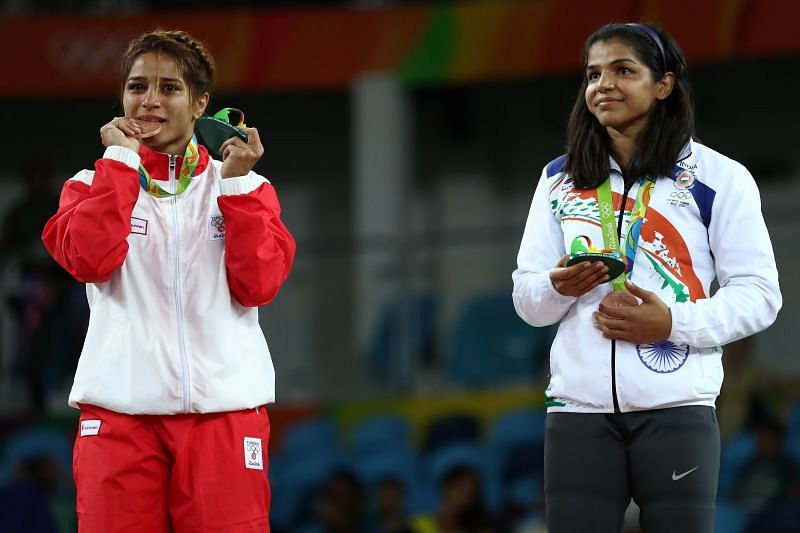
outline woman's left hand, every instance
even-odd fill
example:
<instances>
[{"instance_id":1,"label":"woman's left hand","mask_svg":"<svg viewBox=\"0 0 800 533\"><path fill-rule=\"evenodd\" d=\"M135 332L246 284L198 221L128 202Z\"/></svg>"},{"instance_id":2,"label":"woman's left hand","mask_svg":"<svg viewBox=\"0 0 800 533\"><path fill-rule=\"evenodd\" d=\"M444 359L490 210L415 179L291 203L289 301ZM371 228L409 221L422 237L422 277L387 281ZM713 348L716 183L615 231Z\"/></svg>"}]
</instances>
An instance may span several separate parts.
<instances>
[{"instance_id":1,"label":"woman's left hand","mask_svg":"<svg viewBox=\"0 0 800 533\"><path fill-rule=\"evenodd\" d=\"M238 136L227 140L221 145L220 152L222 153L223 163L221 171L221 178L226 178L242 176L248 174L264 153L264 149L262 145L256 128L245 127L244 130L248 136L248 142L246 143Z\"/></svg>"},{"instance_id":2,"label":"woman's left hand","mask_svg":"<svg viewBox=\"0 0 800 533\"><path fill-rule=\"evenodd\" d=\"M626 286L630 293L642 300L641 305L628 307L613 307L601 304L598 311L594 313L595 327L601 331L606 338L622 340L637 344L645 344L660 341L668 338L672 329L672 320L670 308L653 292L642 289L627 279Z\"/></svg>"}]
</instances>

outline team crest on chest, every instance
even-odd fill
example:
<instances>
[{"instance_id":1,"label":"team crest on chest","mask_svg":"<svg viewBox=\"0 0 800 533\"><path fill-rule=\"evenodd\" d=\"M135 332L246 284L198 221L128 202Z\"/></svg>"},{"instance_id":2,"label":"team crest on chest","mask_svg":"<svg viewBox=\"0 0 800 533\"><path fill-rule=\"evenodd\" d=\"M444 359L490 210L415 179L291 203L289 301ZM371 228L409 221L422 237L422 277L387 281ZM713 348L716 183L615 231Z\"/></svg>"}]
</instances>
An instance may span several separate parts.
<instances>
[{"instance_id":1,"label":"team crest on chest","mask_svg":"<svg viewBox=\"0 0 800 533\"><path fill-rule=\"evenodd\" d=\"M686 207L690 205L693 198L692 191L696 181L696 177L694 173L688 170L684 170L674 178L673 182L674 188L669 194L668 199L669 204L675 207Z\"/></svg>"},{"instance_id":2,"label":"team crest on chest","mask_svg":"<svg viewBox=\"0 0 800 533\"><path fill-rule=\"evenodd\" d=\"M224 218L222 214L217 214L209 216L209 222L208 227L210 240L219 240L225 238L225 227Z\"/></svg>"}]
</instances>

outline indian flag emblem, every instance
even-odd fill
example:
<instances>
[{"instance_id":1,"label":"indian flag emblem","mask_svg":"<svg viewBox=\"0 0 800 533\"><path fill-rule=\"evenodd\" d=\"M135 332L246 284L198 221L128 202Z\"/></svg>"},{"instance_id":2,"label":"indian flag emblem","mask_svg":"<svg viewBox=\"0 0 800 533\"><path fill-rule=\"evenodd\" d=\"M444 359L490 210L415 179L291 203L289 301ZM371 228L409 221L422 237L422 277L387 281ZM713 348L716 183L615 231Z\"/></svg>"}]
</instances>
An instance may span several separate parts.
<instances>
[{"instance_id":1,"label":"indian flag emblem","mask_svg":"<svg viewBox=\"0 0 800 533\"><path fill-rule=\"evenodd\" d=\"M687 344L677 345L667 340L663 340L655 343L649 344L637 345L636 348L640 359L647 368L658 373L669 373L674 372L683 366L688 357L690 347Z\"/></svg>"},{"instance_id":2,"label":"indian flag emblem","mask_svg":"<svg viewBox=\"0 0 800 533\"><path fill-rule=\"evenodd\" d=\"M676 177L675 182L675 186L679 189L684 190L691 189L694 184L695 180L695 175L688 171L683 171Z\"/></svg>"}]
</instances>

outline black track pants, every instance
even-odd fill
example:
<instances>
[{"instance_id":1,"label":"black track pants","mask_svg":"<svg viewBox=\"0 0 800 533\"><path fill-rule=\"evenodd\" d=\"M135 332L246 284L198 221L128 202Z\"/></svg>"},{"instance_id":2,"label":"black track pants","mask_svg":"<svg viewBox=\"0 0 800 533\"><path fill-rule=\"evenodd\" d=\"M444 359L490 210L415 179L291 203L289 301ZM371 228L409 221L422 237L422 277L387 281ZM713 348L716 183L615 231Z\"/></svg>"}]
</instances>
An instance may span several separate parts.
<instances>
[{"instance_id":1,"label":"black track pants","mask_svg":"<svg viewBox=\"0 0 800 533\"><path fill-rule=\"evenodd\" d=\"M545 490L548 533L618 533L622 531L625 510L632 496L640 509L640 522L643 533L712 533L719 468L720 443L719 430L714 408L706 406L688 406L649 411L610 414L548 413L546 420L545 453Z\"/></svg>"}]
</instances>

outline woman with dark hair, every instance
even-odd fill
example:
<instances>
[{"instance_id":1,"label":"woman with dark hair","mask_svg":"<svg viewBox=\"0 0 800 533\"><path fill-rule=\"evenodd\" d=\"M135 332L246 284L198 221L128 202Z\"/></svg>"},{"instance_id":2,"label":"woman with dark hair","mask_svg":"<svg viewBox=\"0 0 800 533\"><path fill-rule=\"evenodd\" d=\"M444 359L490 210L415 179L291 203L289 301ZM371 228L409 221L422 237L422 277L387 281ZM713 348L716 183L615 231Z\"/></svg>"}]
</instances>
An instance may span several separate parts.
<instances>
[{"instance_id":1,"label":"woman with dark hair","mask_svg":"<svg viewBox=\"0 0 800 533\"><path fill-rule=\"evenodd\" d=\"M535 193L519 253L512 294L518 314L534 327L559 323L550 358L551 379L546 391L545 490L549 532L619 532L631 496L639 506L643 532L710 532L713 528L720 445L714 405L722 382L721 346L765 329L774 321L781 305L777 271L755 181L742 165L693 140L694 114L686 62L676 42L662 30L642 24L608 24L589 36L584 49L585 75L569 121L566 154L546 165ZM711 294L715 278L720 288Z\"/></svg>"},{"instance_id":2,"label":"woman with dark hair","mask_svg":"<svg viewBox=\"0 0 800 533\"><path fill-rule=\"evenodd\" d=\"M208 104L214 80L214 60L201 42L182 31L152 31L132 40L122 59L120 88L123 113L100 128L100 139L106 150L92 170L82 170L64 184L57 213L48 222L41 237L53 258L76 279L85 283L92 314L68 403L82 411L73 455L80 532L167 531L263 532L269 530L270 489L266 478L269 424L264 406L274 400L274 371L266 341L259 324L257 307L270 302L288 276L294 259L295 241L280 219L280 206L272 183L252 170L264 151L256 128L245 128L219 146L222 161L214 160L195 137L195 126Z\"/></svg>"}]
</instances>

